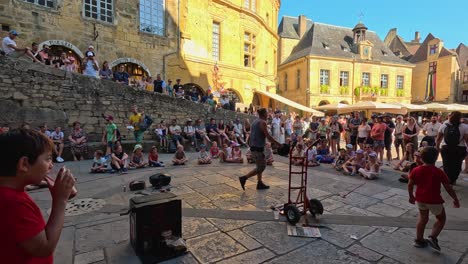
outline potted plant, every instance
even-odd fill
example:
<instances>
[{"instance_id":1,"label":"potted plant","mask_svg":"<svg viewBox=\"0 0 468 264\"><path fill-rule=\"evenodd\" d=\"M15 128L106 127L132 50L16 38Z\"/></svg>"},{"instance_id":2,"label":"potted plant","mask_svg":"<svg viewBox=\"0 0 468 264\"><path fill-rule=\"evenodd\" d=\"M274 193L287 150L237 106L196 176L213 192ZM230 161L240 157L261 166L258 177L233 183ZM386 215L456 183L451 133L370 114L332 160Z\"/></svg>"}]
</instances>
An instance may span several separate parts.
<instances>
[{"instance_id":1,"label":"potted plant","mask_svg":"<svg viewBox=\"0 0 468 264\"><path fill-rule=\"evenodd\" d=\"M354 90L354 95L357 97L361 96L360 95L361 87L356 87Z\"/></svg>"},{"instance_id":2,"label":"potted plant","mask_svg":"<svg viewBox=\"0 0 468 264\"><path fill-rule=\"evenodd\" d=\"M320 92L323 94L328 94L329 92L329 86L327 85L321 85L320 88Z\"/></svg>"}]
</instances>

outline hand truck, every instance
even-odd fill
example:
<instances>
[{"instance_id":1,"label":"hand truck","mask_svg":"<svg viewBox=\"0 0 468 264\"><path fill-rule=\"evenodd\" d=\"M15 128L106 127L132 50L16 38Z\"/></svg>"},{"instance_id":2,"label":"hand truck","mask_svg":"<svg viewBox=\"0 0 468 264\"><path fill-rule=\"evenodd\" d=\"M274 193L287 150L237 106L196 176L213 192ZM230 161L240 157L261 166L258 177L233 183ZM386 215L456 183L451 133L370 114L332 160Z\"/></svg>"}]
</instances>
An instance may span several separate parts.
<instances>
[{"instance_id":1,"label":"hand truck","mask_svg":"<svg viewBox=\"0 0 468 264\"><path fill-rule=\"evenodd\" d=\"M319 199L309 199L307 196L308 161L308 154L312 147L316 145L320 140L316 140L306 151L304 157L294 157L292 155L295 145L291 147L289 155L289 173L288 196L288 202L284 204L284 214L290 224L294 225L300 220L301 216L307 214L307 209L314 218L323 214L323 206ZM300 185L293 185L292 180L293 175L300 175ZM300 170L293 171L293 168L296 168L293 161L301 161ZM293 199L296 192L297 194L294 201Z\"/></svg>"}]
</instances>

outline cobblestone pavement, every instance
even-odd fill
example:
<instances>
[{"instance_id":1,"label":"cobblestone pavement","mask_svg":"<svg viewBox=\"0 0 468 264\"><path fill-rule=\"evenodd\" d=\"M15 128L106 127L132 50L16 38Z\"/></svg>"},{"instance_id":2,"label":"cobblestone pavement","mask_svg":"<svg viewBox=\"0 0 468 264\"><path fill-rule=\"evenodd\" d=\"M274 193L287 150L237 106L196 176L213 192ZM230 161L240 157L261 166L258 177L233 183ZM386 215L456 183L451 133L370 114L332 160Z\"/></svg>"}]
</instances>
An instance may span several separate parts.
<instances>
[{"instance_id":1,"label":"cobblestone pavement","mask_svg":"<svg viewBox=\"0 0 468 264\"><path fill-rule=\"evenodd\" d=\"M463 174L455 188L461 198L462 209L451 209L451 200L447 198L447 228L440 236L441 253L436 253L430 249L418 249L411 246L415 236L416 208L408 203L406 185L398 182L398 174L385 166L382 177L374 181L366 181L358 177L338 175L328 164L309 170L309 197L321 199L325 208L325 214L319 218L321 239L291 237L287 235L285 217L275 220L269 206L282 204L287 201L288 160L279 156L273 166L269 166L264 174L264 180L272 189L256 192L254 179L248 181L246 191L240 188L238 177L253 168L251 164L237 165L219 164L216 160L212 165L196 166L195 153L189 153L193 160L185 167L150 168L133 171L126 175L110 174L89 174L88 169L92 161L69 162L65 165L72 169L78 181L77 186L79 193L76 199L93 198L100 202L87 213L66 217L66 222L55 256L55 263L140 263L129 244L129 229L128 216L119 216L127 207L129 198L136 194L122 191L122 187L132 180L146 179L155 172L165 172L172 175L171 190L183 200L183 234L190 253L165 263L377 263L381 264L400 263L455 263L468 264L468 176ZM29 193L41 208L45 217L50 206L50 196L48 190L41 189ZM172 156L161 154L162 160L169 162Z\"/></svg>"}]
</instances>

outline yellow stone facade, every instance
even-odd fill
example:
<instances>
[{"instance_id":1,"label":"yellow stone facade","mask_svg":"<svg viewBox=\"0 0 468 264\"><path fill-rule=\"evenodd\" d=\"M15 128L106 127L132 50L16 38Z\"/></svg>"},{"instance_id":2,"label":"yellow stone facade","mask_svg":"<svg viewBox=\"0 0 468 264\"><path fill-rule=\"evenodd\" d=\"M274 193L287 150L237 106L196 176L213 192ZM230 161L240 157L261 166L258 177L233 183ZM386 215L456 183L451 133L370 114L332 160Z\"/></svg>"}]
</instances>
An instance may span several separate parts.
<instances>
[{"instance_id":1,"label":"yellow stone facade","mask_svg":"<svg viewBox=\"0 0 468 264\"><path fill-rule=\"evenodd\" d=\"M436 93L433 101L448 103L453 103L457 102L458 82L460 66L455 53L451 54L445 54L445 56L440 56L440 55L444 48L443 42L437 38L428 41L428 46L422 45L421 48L428 48L423 52L427 52L427 58L424 60L416 63L413 72L412 101L415 103L422 103L425 99L427 82L427 78L429 70L429 64L434 62L437 64L436 75ZM436 44L438 48L436 53L430 55L430 46L432 46ZM452 52L447 50L444 52Z\"/></svg>"},{"instance_id":2,"label":"yellow stone facade","mask_svg":"<svg viewBox=\"0 0 468 264\"><path fill-rule=\"evenodd\" d=\"M412 75L413 65L394 56L374 32L366 33L367 29L364 24L360 23L353 29L313 22L301 15L297 18L291 17L283 17L280 27L278 79L279 94L296 102L312 108L322 105L337 103L353 104L360 101L397 102L409 103L411 99ZM328 84L321 84L321 70L328 71ZM370 80L368 85L363 84L363 73L370 73ZM347 72L347 86L344 80L340 80L340 72ZM387 77L386 85L382 85L381 80L383 74ZM401 83L399 89L397 85L397 77Z\"/></svg>"},{"instance_id":3,"label":"yellow stone facade","mask_svg":"<svg viewBox=\"0 0 468 264\"><path fill-rule=\"evenodd\" d=\"M325 104L339 103L352 104L360 101L397 102L409 103L411 100L412 67L404 67L393 65L385 65L369 63L359 63L352 60L309 56L309 57L280 66L278 72L280 90L282 95L301 104L311 107L314 107ZM370 91L365 94L364 88L360 88L360 92L359 97L352 91L361 86L361 77L363 72L370 72L370 87L380 87L380 78L381 74L388 74L388 94L372 96ZM330 83L328 91L321 90L320 79L320 70L330 70ZM349 72L349 85L346 89L340 86L340 71L345 71ZM404 76L403 93L397 93L396 84L397 75ZM286 88L285 81L286 73L288 77L288 87ZM299 79L296 77L299 70L301 74Z\"/></svg>"},{"instance_id":4,"label":"yellow stone facade","mask_svg":"<svg viewBox=\"0 0 468 264\"><path fill-rule=\"evenodd\" d=\"M278 40L276 29L278 13L280 2L276 0L190 0L185 2L182 13L180 53L170 57L167 70L167 76L180 77L184 83L194 83L206 91L209 85L215 93L222 88L235 93L242 104L249 105L253 100L255 88L275 93L276 59ZM255 48L250 52L255 58L254 65L244 66L244 47L245 43L251 43ZM213 32L214 22L219 26L218 59L214 53ZM257 101L260 105L267 106L269 101L257 94ZM219 70L216 78L214 70L216 64ZM246 33L250 35L250 40L246 42L245 37ZM249 9L245 6L247 2L251 5Z\"/></svg>"}]
</instances>

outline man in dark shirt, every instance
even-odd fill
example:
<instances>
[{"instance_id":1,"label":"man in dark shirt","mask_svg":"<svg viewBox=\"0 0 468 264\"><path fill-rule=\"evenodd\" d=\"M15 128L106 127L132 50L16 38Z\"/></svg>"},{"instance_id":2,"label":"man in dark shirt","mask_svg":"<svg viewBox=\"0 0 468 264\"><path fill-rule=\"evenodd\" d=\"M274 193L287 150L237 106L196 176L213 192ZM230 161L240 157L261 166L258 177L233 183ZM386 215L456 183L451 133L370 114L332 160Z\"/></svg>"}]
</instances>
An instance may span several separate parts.
<instances>
[{"instance_id":1,"label":"man in dark shirt","mask_svg":"<svg viewBox=\"0 0 468 264\"><path fill-rule=\"evenodd\" d=\"M181 84L181 80L179 77L177 80L176 78L176 83L173 87L173 91L175 95L179 90L179 89L183 89L183 85Z\"/></svg>"},{"instance_id":2,"label":"man in dark shirt","mask_svg":"<svg viewBox=\"0 0 468 264\"><path fill-rule=\"evenodd\" d=\"M115 82L128 85L128 81L129 75L125 70L125 66L124 65L120 65L118 71L114 72L114 78Z\"/></svg>"},{"instance_id":3,"label":"man in dark shirt","mask_svg":"<svg viewBox=\"0 0 468 264\"><path fill-rule=\"evenodd\" d=\"M221 147L222 147L221 142L221 136L219 132L214 118L212 118L211 117L210 122L206 127L206 132L210 138L210 139L215 140L218 142L218 146Z\"/></svg>"},{"instance_id":4,"label":"man in dark shirt","mask_svg":"<svg viewBox=\"0 0 468 264\"><path fill-rule=\"evenodd\" d=\"M357 146L357 140L358 132L358 128L361 122L361 120L359 117L359 112L354 112L353 116L349 119L348 126L349 126L351 135L350 136L350 142L353 146L354 150L356 150Z\"/></svg>"},{"instance_id":5,"label":"man in dark shirt","mask_svg":"<svg viewBox=\"0 0 468 264\"><path fill-rule=\"evenodd\" d=\"M165 84L164 80L161 79L161 75L159 74L157 74L157 76L155 80L154 81L154 92L159 93L164 93L165 88L166 84Z\"/></svg>"},{"instance_id":6,"label":"man in dark shirt","mask_svg":"<svg viewBox=\"0 0 468 264\"><path fill-rule=\"evenodd\" d=\"M392 135L395 128L395 124L394 123L391 119L391 118L388 114L384 116L384 122L387 126L386 131L385 129L384 142L386 151L386 155L388 163L391 163L392 159L391 147L392 143Z\"/></svg>"}]
</instances>

